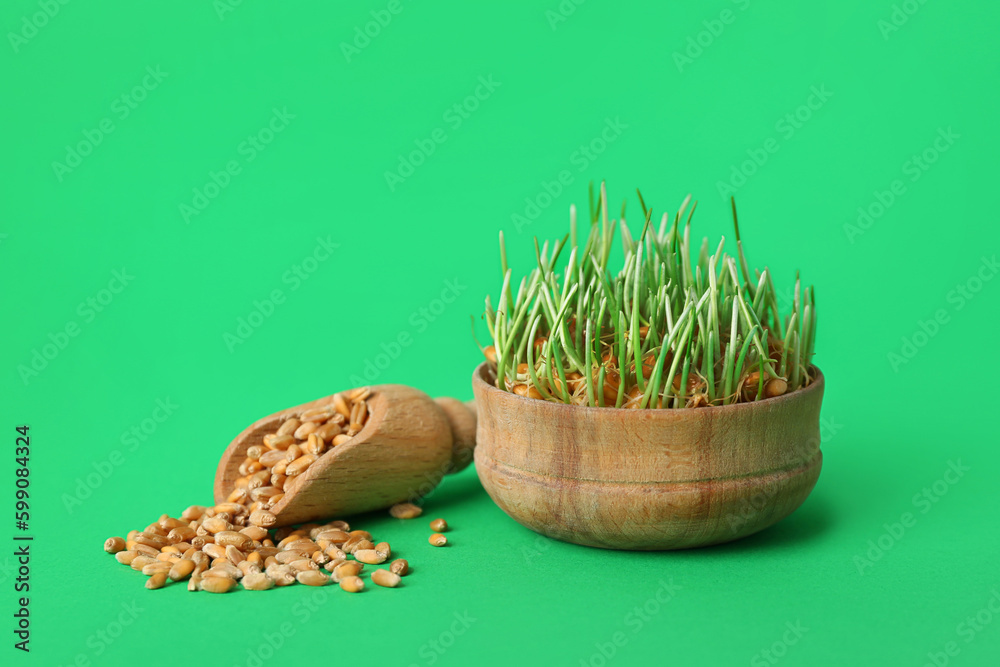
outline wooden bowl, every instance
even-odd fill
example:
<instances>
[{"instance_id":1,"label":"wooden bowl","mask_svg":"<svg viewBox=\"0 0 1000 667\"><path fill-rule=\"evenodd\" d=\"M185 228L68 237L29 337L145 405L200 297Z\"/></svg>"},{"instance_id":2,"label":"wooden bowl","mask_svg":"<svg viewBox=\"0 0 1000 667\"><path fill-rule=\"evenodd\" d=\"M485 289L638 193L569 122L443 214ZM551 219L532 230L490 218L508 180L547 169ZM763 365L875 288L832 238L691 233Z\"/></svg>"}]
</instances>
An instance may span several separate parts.
<instances>
[{"instance_id":1,"label":"wooden bowl","mask_svg":"<svg viewBox=\"0 0 1000 667\"><path fill-rule=\"evenodd\" d=\"M472 375L478 414L475 456L476 470L486 491L503 511L526 527L547 536L578 544L612 549L661 550L706 546L739 539L775 524L799 507L814 487L821 469L819 419L824 383L821 372L809 387L776 398L712 408L640 410L579 407L523 397L495 388L484 363Z\"/></svg>"}]
</instances>

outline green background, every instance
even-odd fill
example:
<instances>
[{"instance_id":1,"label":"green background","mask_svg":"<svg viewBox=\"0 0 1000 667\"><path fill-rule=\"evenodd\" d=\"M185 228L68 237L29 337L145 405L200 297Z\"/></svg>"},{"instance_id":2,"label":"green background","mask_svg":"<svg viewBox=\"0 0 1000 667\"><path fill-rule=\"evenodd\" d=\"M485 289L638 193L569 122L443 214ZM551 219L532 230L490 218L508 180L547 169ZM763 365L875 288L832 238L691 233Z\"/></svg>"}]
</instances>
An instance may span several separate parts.
<instances>
[{"instance_id":1,"label":"green background","mask_svg":"<svg viewBox=\"0 0 1000 667\"><path fill-rule=\"evenodd\" d=\"M922 665L998 664L1000 617L983 609L1000 588L996 429L991 419L999 281L984 281L1000 241L996 221L997 8L977 2L911 1L896 11L892 2L562 2L494 4L403 1L370 42L345 56L344 47L389 3L298 3L44 2L11 0L0 11L4 135L0 251L3 303L4 502L13 505L14 426L31 425L32 653L12 649L13 557L0 558L5 661L67 664L246 664L285 619L292 631L267 665L374 660L387 665L585 664ZM210 498L215 462L231 437L259 416L351 386L353 378L412 384L431 394L471 398L470 375L480 356L468 330L487 293L499 292L498 229L505 230L515 270L531 268L534 237L561 237L571 201L585 207L587 183L606 179L615 208L638 187L657 210L674 209L688 192L700 201L693 230L714 240L731 230L722 181L735 186L750 263L771 268L779 288L792 285L796 270L817 287L820 317L817 362L826 374L824 473L806 505L782 524L736 544L677 553L614 553L552 542L517 525L492 504L470 468L428 498L426 519L444 515L454 527L448 549L431 550L425 521L399 522L380 513L354 521L392 543L416 568L403 587L351 596L327 588L310 610L315 590L297 586L264 594L190 595L180 586L148 593L141 578L100 551L103 540ZM400 183L385 175L432 136L445 139ZM276 289L283 301L243 340L226 339ZM182 213L232 161L235 174L195 216ZM271 124L276 109L293 117L259 149L246 142ZM568 185L550 199L541 196L562 171ZM159 399L175 406L162 424L152 421ZM104 292L117 270L129 278L120 293ZM655 602L662 580L678 588L668 603ZM319 238L337 248L312 265ZM27 373L36 352L52 356L36 374ZM969 469L948 484L949 461ZM894 526L905 512L914 517L901 536ZM859 206L874 214L858 227Z\"/></svg>"}]
</instances>

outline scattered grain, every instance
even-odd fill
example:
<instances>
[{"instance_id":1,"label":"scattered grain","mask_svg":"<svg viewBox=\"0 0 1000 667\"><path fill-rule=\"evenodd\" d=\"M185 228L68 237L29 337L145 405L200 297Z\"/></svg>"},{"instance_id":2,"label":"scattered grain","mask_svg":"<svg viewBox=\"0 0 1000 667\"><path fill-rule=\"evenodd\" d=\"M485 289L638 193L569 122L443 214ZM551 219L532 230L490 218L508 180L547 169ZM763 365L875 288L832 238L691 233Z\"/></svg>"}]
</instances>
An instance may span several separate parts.
<instances>
[{"instance_id":1,"label":"scattered grain","mask_svg":"<svg viewBox=\"0 0 1000 667\"><path fill-rule=\"evenodd\" d=\"M392 516L399 519L412 519L418 517L422 514L422 509L419 507L411 503L401 503L392 506L389 511Z\"/></svg>"},{"instance_id":2,"label":"scattered grain","mask_svg":"<svg viewBox=\"0 0 1000 667\"><path fill-rule=\"evenodd\" d=\"M361 592L364 588L364 584L363 580L356 576L349 576L339 581L339 585L344 591L352 593Z\"/></svg>"},{"instance_id":3,"label":"scattered grain","mask_svg":"<svg viewBox=\"0 0 1000 667\"><path fill-rule=\"evenodd\" d=\"M215 593L226 593L232 590L236 585L236 581L227 577L210 576L206 576L201 579L200 590Z\"/></svg>"},{"instance_id":4,"label":"scattered grain","mask_svg":"<svg viewBox=\"0 0 1000 667\"><path fill-rule=\"evenodd\" d=\"M116 554L126 549L126 540L120 537L109 537L104 544L104 549L107 553Z\"/></svg>"},{"instance_id":5,"label":"scattered grain","mask_svg":"<svg viewBox=\"0 0 1000 667\"><path fill-rule=\"evenodd\" d=\"M385 569L379 569L372 573L371 578L372 582L379 586L393 588L397 587L400 582L400 575Z\"/></svg>"}]
</instances>

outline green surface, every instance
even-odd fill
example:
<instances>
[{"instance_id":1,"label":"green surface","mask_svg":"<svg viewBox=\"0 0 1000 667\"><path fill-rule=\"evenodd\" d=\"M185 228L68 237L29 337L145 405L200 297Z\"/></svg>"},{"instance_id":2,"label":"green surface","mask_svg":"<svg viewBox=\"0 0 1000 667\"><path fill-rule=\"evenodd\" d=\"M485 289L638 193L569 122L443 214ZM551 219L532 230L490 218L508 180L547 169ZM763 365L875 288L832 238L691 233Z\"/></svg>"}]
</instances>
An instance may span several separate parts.
<instances>
[{"instance_id":1,"label":"green surface","mask_svg":"<svg viewBox=\"0 0 1000 667\"><path fill-rule=\"evenodd\" d=\"M31 655L13 649L14 557L2 558L3 664L212 665L291 665L369 661L387 665L585 664L994 665L1000 655L996 429L991 420L999 285L995 275L997 8L962 2L893 2L765 3L721 0L666 7L661 3L402 3L369 44L345 55L343 47L387 2L340 7L311 3L179 3L12 1L0 9L4 133L0 267L3 284L2 406L7 439L4 541L12 536L14 426L31 425ZM433 395L471 396L469 377L480 356L468 331L486 293L499 291L496 230L506 230L513 266L526 271L535 256L530 238L562 235L570 202L585 203L587 181L604 179L617 203L637 186L658 209L675 208L689 191L699 200L695 235L729 234L726 188L736 190L750 263L772 267L778 287L791 285L797 268L818 289L818 363L826 374L824 469L816 490L798 513L771 530L729 546L677 553L612 553L548 541L518 526L491 503L471 470L445 482L426 507L453 523L452 547L432 550L425 521L402 523L380 514L355 521L393 543L416 567L404 588L352 595L297 587L261 594L193 595L178 587L146 592L140 577L100 551L103 539L209 499L215 461L232 436L258 416L350 386L355 378L413 384ZM250 330L240 325L277 292L280 302ZM285 619L291 631L273 656L263 648ZM412 173L399 157L434 146ZM873 542L889 549L866 565Z\"/></svg>"}]
</instances>

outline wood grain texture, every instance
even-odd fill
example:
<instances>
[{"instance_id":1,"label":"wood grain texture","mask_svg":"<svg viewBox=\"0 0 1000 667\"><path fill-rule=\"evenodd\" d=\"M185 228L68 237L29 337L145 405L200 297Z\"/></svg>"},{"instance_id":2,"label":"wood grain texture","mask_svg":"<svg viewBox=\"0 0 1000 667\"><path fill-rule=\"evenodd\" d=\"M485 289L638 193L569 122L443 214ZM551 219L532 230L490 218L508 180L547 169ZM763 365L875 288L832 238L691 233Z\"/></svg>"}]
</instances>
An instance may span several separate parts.
<instances>
[{"instance_id":1,"label":"wood grain texture","mask_svg":"<svg viewBox=\"0 0 1000 667\"><path fill-rule=\"evenodd\" d=\"M432 399L421 391L402 385L376 385L368 402L370 415L363 429L350 441L327 451L301 475L302 481L271 510L278 518L278 526L345 516L388 507L398 502L414 499L431 492L445 474L453 470L452 458L455 453L455 433L463 439L456 449L463 452L469 448L468 433L475 434L475 414L464 404L454 399ZM284 420L312 408L327 405L333 399L329 396L275 413L255 422L236 437L222 456L216 474L214 492L216 503L224 502L239 475L238 469L250 446L263 444L264 435L274 432Z\"/></svg>"},{"instance_id":2,"label":"wood grain texture","mask_svg":"<svg viewBox=\"0 0 1000 667\"><path fill-rule=\"evenodd\" d=\"M571 406L522 397L498 389L488 381L485 363L472 376L478 412L476 468L484 488L503 511L528 528L560 540L604 548L659 550L704 546L738 539L775 524L798 508L814 487L821 468L819 417L824 385L822 373L809 387L777 398L722 407L674 410L633 410Z\"/></svg>"}]
</instances>

